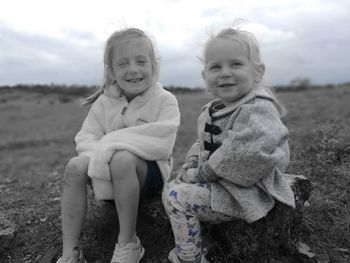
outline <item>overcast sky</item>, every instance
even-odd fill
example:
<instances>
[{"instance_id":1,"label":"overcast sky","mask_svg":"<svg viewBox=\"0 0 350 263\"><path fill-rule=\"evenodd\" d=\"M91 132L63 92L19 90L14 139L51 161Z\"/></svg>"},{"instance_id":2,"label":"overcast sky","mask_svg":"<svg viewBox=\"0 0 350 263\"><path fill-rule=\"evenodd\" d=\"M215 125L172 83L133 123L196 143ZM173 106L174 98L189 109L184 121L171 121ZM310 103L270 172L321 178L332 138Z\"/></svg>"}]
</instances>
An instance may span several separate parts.
<instances>
[{"instance_id":1,"label":"overcast sky","mask_svg":"<svg viewBox=\"0 0 350 263\"><path fill-rule=\"evenodd\" d=\"M336 84L350 81L350 0L255 0L151 0L143 1L125 0L22 0L0 0L0 85L31 84L60 84L97 85L102 82L103 69L102 58L104 42L113 31L125 27L137 27L147 32L154 41L161 60L160 80L165 85L196 87L204 86L200 72L202 66L197 57L201 55L202 47L210 32L216 32L225 26L231 25L235 19L242 18L251 22L244 27L256 35L261 47L262 57L267 69L265 83L272 85L284 85L296 78L309 78L313 84Z\"/></svg>"}]
</instances>

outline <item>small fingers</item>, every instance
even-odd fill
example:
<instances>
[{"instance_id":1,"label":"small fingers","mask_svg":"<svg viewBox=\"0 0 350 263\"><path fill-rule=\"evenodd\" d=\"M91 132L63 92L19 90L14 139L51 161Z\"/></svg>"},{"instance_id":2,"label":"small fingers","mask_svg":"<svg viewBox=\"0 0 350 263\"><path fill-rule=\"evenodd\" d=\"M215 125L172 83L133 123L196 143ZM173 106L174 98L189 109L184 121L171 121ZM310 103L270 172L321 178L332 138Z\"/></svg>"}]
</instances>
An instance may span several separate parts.
<instances>
[{"instance_id":1,"label":"small fingers","mask_svg":"<svg viewBox=\"0 0 350 263\"><path fill-rule=\"evenodd\" d=\"M177 182L178 184L183 182L182 179L182 172L180 171L176 177L175 180L176 184Z\"/></svg>"}]
</instances>

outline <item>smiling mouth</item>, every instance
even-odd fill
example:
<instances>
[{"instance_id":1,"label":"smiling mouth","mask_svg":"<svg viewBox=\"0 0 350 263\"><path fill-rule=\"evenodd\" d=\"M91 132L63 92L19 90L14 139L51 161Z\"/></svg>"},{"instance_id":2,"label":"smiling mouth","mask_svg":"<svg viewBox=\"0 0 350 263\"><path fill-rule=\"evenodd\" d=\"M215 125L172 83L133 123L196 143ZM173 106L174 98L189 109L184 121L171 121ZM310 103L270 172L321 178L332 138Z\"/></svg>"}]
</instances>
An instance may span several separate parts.
<instances>
[{"instance_id":1,"label":"smiling mouth","mask_svg":"<svg viewBox=\"0 0 350 263\"><path fill-rule=\"evenodd\" d=\"M234 86L236 86L236 84L232 83L229 83L225 84L221 84L217 86L221 88L226 88Z\"/></svg>"},{"instance_id":2,"label":"smiling mouth","mask_svg":"<svg viewBox=\"0 0 350 263\"><path fill-rule=\"evenodd\" d=\"M143 80L143 78L133 78L135 79L130 79L126 81L130 83L135 83L139 82Z\"/></svg>"}]
</instances>

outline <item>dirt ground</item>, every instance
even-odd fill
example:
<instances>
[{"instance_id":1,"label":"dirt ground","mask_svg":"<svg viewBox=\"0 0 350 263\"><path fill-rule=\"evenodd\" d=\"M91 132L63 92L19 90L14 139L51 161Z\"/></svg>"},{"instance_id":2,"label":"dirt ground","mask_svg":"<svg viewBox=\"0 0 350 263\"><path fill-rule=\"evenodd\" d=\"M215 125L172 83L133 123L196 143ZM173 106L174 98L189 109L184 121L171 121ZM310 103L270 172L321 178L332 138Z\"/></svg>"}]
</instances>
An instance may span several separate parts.
<instances>
[{"instance_id":1,"label":"dirt ground","mask_svg":"<svg viewBox=\"0 0 350 263\"><path fill-rule=\"evenodd\" d=\"M0 215L17 225L15 236L8 248L0 249L0 262L5 263L54 262L61 253L61 230L60 205L62 176L65 164L74 154L74 136L79 129L89 108L81 106L81 98L74 96L54 94L43 94L39 92L7 91L0 94ZM290 132L291 162L287 172L306 175L314 184L314 191L305 210L304 222L305 228L300 238L320 258L325 257L328 262L350 262L350 106L350 86L334 88L307 90L294 92L286 91L277 93L289 113L284 121ZM84 253L89 262L109 262L118 232L118 223L113 205L94 201L90 190L89 209L82 236ZM159 199L149 205L149 200L145 200L141 205L141 213L138 223L138 233L146 249L146 254L143 262L166 262L167 253L173 247L173 239L170 226ZM181 124L174 150L174 166L175 170L180 166L186 151L195 138L195 124L202 105L211 99L210 95L203 93L177 94L181 112Z\"/></svg>"}]
</instances>

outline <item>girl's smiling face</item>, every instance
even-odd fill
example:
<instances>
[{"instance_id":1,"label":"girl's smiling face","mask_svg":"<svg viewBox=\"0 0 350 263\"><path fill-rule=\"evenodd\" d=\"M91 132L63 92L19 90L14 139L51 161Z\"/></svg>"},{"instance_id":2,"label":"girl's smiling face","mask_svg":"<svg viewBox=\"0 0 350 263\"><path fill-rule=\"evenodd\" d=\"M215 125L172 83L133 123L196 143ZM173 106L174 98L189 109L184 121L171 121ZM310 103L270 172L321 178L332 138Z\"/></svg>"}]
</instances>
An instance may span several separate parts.
<instances>
[{"instance_id":1,"label":"girl's smiling face","mask_svg":"<svg viewBox=\"0 0 350 263\"><path fill-rule=\"evenodd\" d=\"M203 77L209 90L213 92L215 96L220 98L226 106L236 101L251 91L255 84L256 72L254 67L250 60L249 60L247 52L240 42L235 40L219 38L212 41L206 49L205 58L205 68L202 72Z\"/></svg>"},{"instance_id":2,"label":"girl's smiling face","mask_svg":"<svg viewBox=\"0 0 350 263\"><path fill-rule=\"evenodd\" d=\"M137 38L114 45L111 50L112 66L112 75L122 90L129 101L139 95L141 95L152 85L154 73L153 73L152 62L150 56L150 43L145 39L141 38Z\"/></svg>"}]
</instances>

